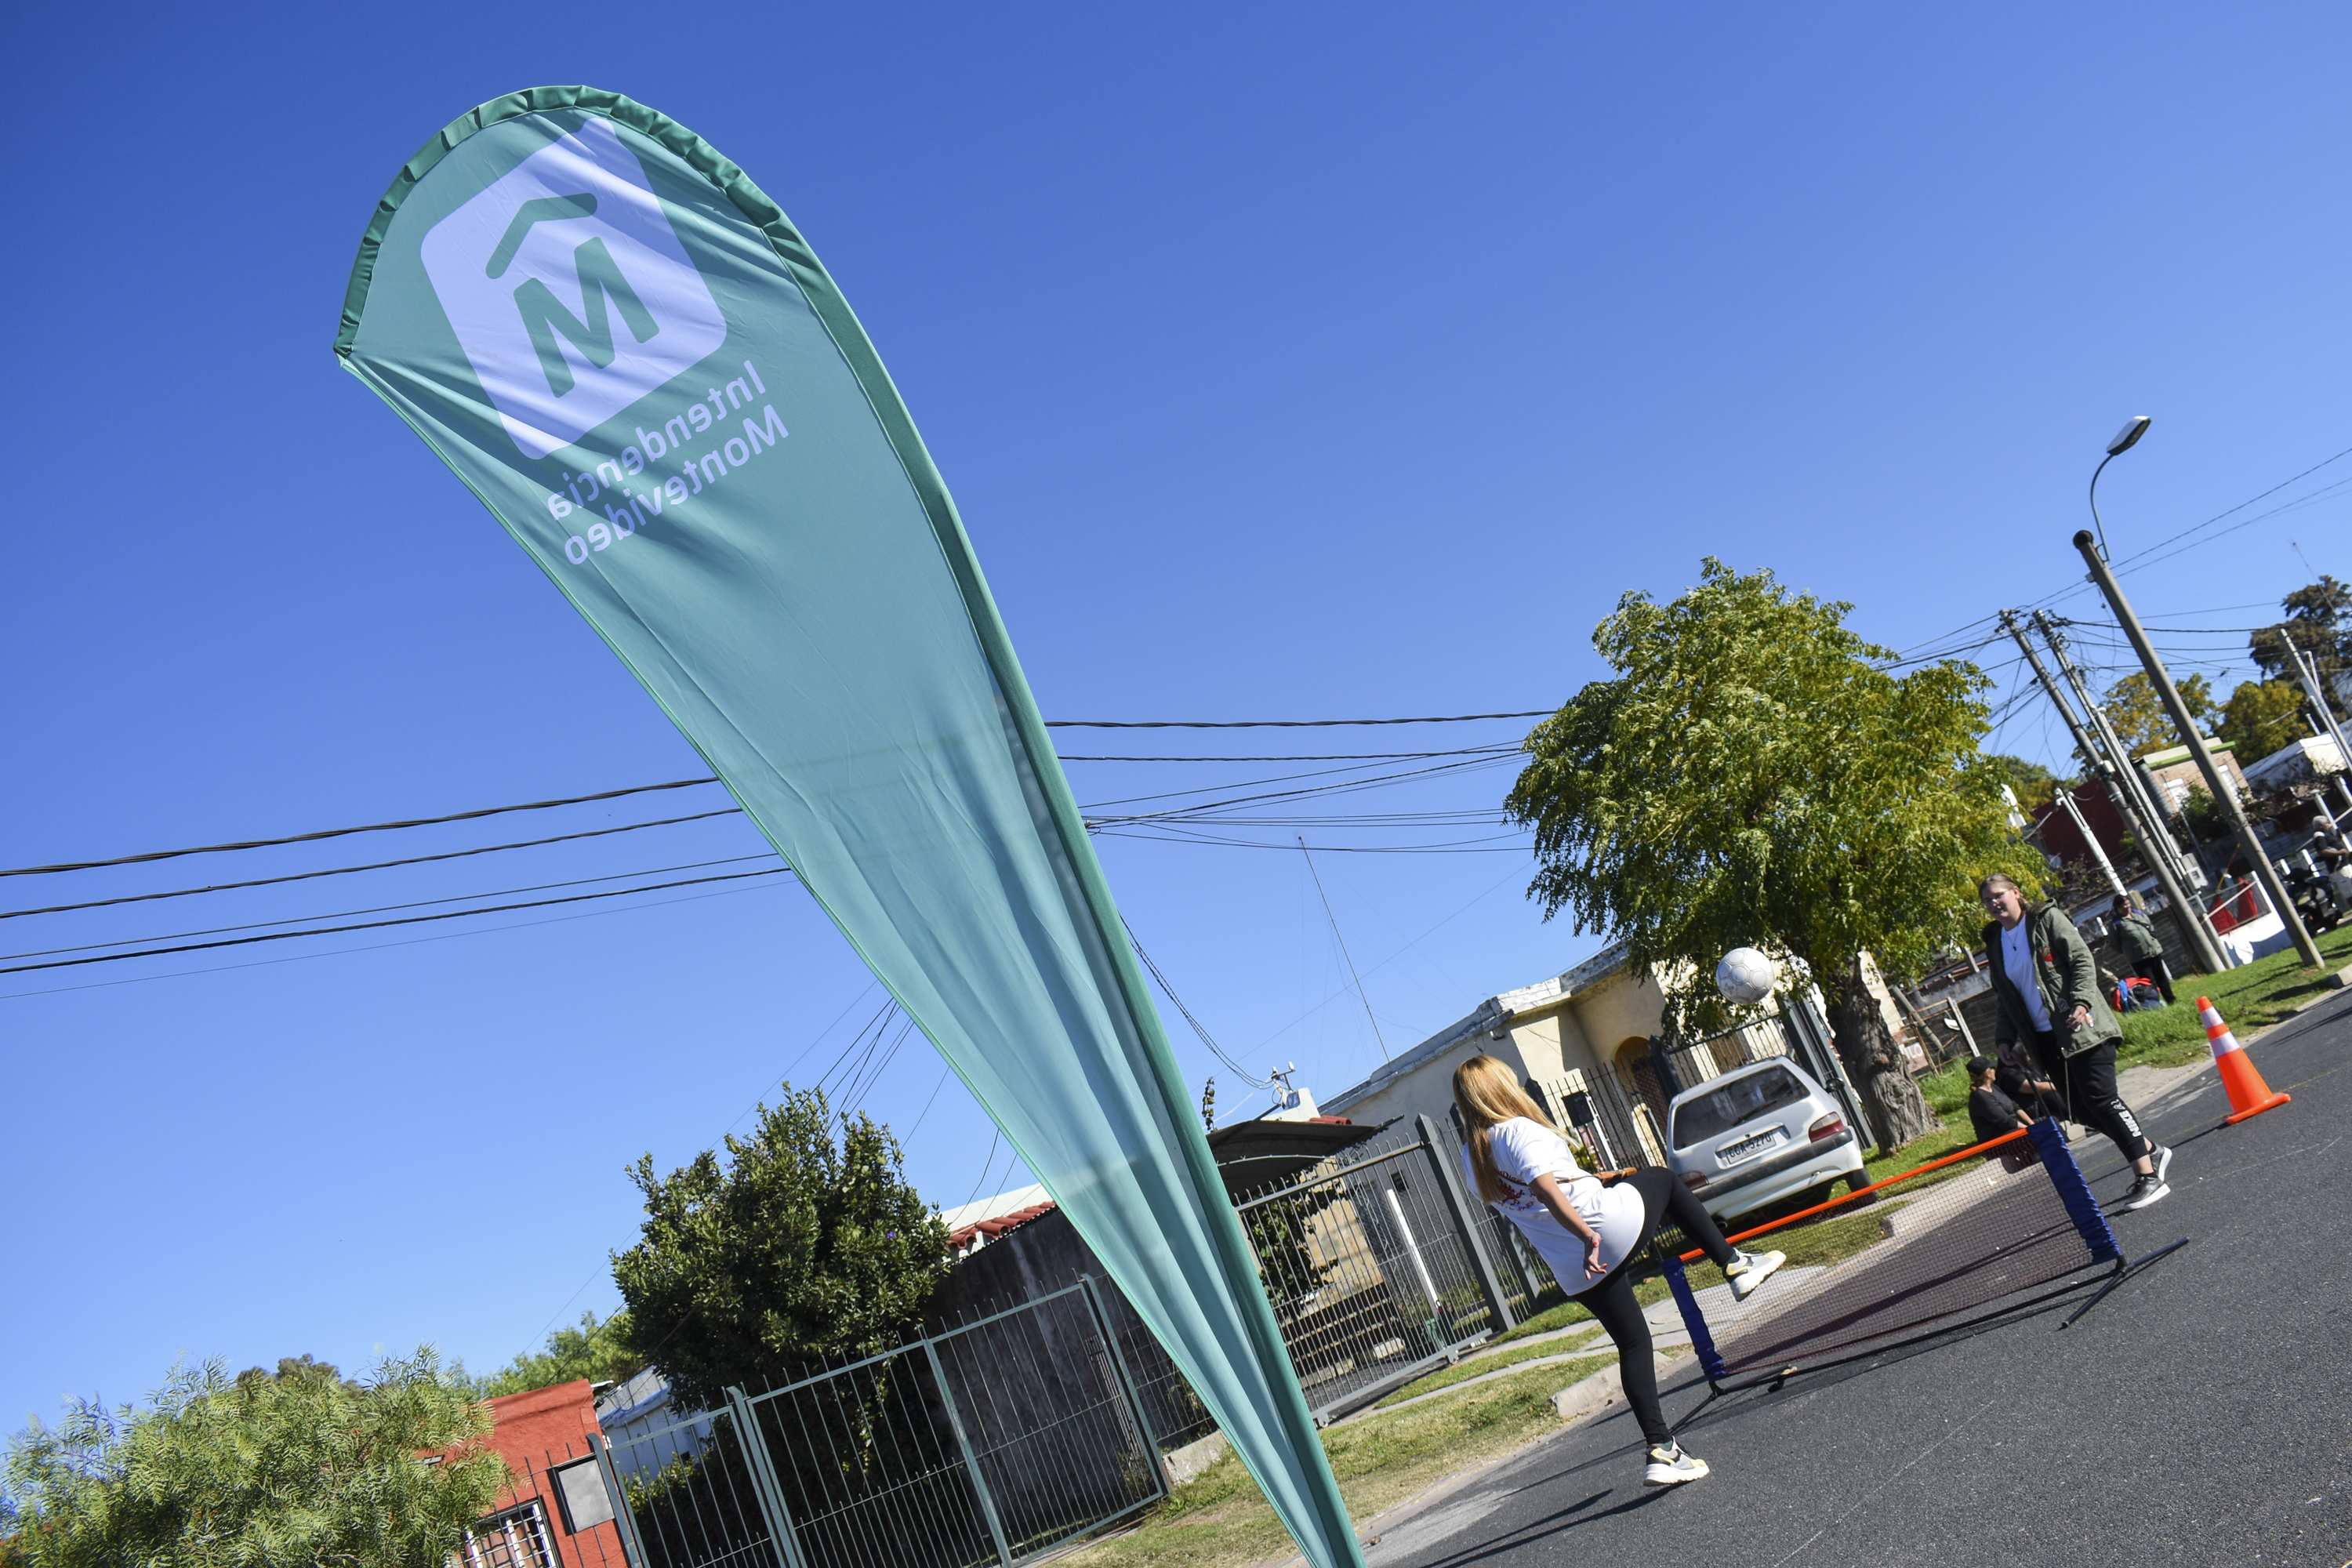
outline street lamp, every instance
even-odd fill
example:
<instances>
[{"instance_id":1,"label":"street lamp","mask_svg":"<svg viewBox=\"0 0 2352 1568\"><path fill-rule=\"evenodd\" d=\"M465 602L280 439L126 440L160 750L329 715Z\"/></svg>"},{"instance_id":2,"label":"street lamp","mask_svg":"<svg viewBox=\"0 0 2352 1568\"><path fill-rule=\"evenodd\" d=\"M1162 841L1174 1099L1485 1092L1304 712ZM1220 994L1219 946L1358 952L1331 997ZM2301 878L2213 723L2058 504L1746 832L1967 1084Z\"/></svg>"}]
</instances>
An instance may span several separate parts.
<instances>
[{"instance_id":1,"label":"street lamp","mask_svg":"<svg viewBox=\"0 0 2352 1568\"><path fill-rule=\"evenodd\" d=\"M2133 417L2106 446L2105 458L2095 471L2089 489L2090 506L2098 532L2100 555L2104 560L2108 555L2103 524L2096 510L2095 495L2098 479L2107 463L2131 447L2144 434L2151 422L2150 416L2144 415Z\"/></svg>"}]
</instances>

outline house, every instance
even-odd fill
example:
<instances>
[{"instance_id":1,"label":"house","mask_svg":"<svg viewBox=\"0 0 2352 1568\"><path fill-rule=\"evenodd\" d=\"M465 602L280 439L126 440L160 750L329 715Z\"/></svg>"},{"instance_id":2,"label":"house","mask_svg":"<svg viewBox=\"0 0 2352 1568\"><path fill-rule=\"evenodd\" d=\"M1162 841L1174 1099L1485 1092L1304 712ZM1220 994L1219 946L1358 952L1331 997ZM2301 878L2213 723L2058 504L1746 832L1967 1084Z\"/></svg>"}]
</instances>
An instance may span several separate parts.
<instances>
[{"instance_id":1,"label":"house","mask_svg":"<svg viewBox=\"0 0 2352 1568\"><path fill-rule=\"evenodd\" d=\"M1364 1080L1329 1098L1326 1109L1364 1122L1424 1116L1444 1124L1453 1117L1452 1073L1467 1058L1486 1053L1507 1063L1557 1124L1583 1131L1597 1158L1612 1165L1665 1163L1664 1125L1674 1093L1764 1055L1793 1054L1836 1093L1850 1094L1835 1067L1819 993L1806 986L1792 1009L1743 1025L1712 1040L1670 1049L1654 1042L1663 1034L1664 994L1653 976L1631 968L1622 942L1551 978L1487 998L1464 1016L1384 1064ZM1903 1020L1885 983L1865 954L1863 973L1891 1033L1902 1033Z\"/></svg>"},{"instance_id":2,"label":"house","mask_svg":"<svg viewBox=\"0 0 2352 1568\"><path fill-rule=\"evenodd\" d=\"M2323 786L2332 778L2345 773L2345 763L2333 737L2306 736L2243 769L2244 783L2265 795L2302 786Z\"/></svg>"},{"instance_id":3,"label":"house","mask_svg":"<svg viewBox=\"0 0 2352 1568\"><path fill-rule=\"evenodd\" d=\"M488 1401L494 1423L488 1442L506 1460L512 1479L489 1512L469 1529L459 1568L573 1568L577 1565L625 1563L612 1495L593 1446L599 1429L591 1383L581 1379Z\"/></svg>"},{"instance_id":4,"label":"house","mask_svg":"<svg viewBox=\"0 0 2352 1568\"><path fill-rule=\"evenodd\" d=\"M609 1446L617 1473L625 1480L643 1470L656 1470L677 1458L693 1457L708 1438L709 1426L695 1422L696 1412L681 1409L669 1381L649 1366L620 1383L600 1386L594 1401L594 1417Z\"/></svg>"},{"instance_id":5,"label":"house","mask_svg":"<svg viewBox=\"0 0 2352 1568\"><path fill-rule=\"evenodd\" d=\"M2156 781L2164 809L2170 815L2178 815L2184 807L2191 792L2210 793L2202 773L2186 744L2144 754L2138 759ZM2204 741L2222 778L2231 784L2242 798L2251 795L2231 748L2209 737Z\"/></svg>"}]
</instances>

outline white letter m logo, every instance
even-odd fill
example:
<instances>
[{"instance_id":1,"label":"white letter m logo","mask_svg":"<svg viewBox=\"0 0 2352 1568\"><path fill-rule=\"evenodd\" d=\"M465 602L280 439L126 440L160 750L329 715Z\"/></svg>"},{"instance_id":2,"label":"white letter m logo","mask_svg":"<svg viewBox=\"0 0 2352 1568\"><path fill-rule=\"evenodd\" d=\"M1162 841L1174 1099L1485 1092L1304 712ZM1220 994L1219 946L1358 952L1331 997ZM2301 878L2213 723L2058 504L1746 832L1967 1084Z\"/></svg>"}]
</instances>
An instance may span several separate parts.
<instances>
[{"instance_id":1,"label":"white letter m logo","mask_svg":"<svg viewBox=\"0 0 2352 1568\"><path fill-rule=\"evenodd\" d=\"M552 142L435 225L422 242L423 263L467 359L519 449L533 459L572 443L723 346L727 326L709 289L687 256L638 163L606 120L592 117L577 131Z\"/></svg>"}]
</instances>

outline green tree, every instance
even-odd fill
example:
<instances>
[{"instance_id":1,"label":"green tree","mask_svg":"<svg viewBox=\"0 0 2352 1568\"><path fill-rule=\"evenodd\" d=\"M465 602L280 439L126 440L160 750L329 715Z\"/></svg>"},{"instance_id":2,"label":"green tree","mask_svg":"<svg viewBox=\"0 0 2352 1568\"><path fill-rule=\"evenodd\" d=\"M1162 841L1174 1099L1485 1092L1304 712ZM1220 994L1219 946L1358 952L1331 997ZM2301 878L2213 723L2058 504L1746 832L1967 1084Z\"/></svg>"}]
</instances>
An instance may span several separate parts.
<instances>
[{"instance_id":1,"label":"green tree","mask_svg":"<svg viewBox=\"0 0 2352 1568\"><path fill-rule=\"evenodd\" d=\"M600 1321L593 1311L583 1313L578 1325L556 1329L548 1338L544 1352L519 1354L508 1367L473 1383L477 1396L487 1400L579 1380L622 1382L642 1370L647 1362L631 1347L629 1314L625 1310Z\"/></svg>"},{"instance_id":2,"label":"green tree","mask_svg":"<svg viewBox=\"0 0 2352 1568\"><path fill-rule=\"evenodd\" d=\"M1591 683L1527 738L1530 760L1506 803L1513 816L1535 829L1538 872L1531 889L1549 916L1568 909L1580 928L1612 931L1666 990L1669 1027L1685 1033L1725 1021L1711 977L1721 952L1745 943L1795 960L1824 988L1839 1050L1881 1147L1894 1149L1937 1124L1906 1073L1860 972L1865 949L1888 973L1916 973L1954 942L1975 942L1982 918L1973 892L1978 875L2001 869L2035 888L2044 863L2010 830L2000 790L2008 770L1978 748L1986 728L1985 676L1972 666L1948 660L1895 678L1874 666L1894 657L1844 628L1849 605L1789 594L1768 571L1741 576L1707 558L1701 584L1665 606L1630 592L1592 638L1618 677Z\"/></svg>"},{"instance_id":3,"label":"green tree","mask_svg":"<svg viewBox=\"0 0 2352 1568\"><path fill-rule=\"evenodd\" d=\"M364 1384L306 1358L229 1378L219 1362L177 1371L144 1408L75 1402L54 1429L37 1424L10 1443L0 1500L0 1563L14 1568L102 1568L144 1563L247 1568L422 1568L444 1563L462 1543L464 1528L488 1509L509 1478L504 1460L485 1443L490 1417L425 1349L410 1359L386 1361Z\"/></svg>"},{"instance_id":4,"label":"green tree","mask_svg":"<svg viewBox=\"0 0 2352 1568\"><path fill-rule=\"evenodd\" d=\"M781 1104L759 1107L757 1131L748 1138L725 1140L726 1163L710 1150L664 1179L646 1154L629 1172L646 1201L640 1241L614 1258L614 1276L629 1311L631 1342L669 1380L685 1408L714 1408L730 1384L756 1392L784 1381L813 1357L841 1352L873 1353L895 1341L901 1327L917 1318L949 1264L947 1228L903 1179L901 1150L888 1131L863 1114L835 1116L822 1090L794 1091L786 1084Z\"/></svg>"},{"instance_id":5,"label":"green tree","mask_svg":"<svg viewBox=\"0 0 2352 1568\"><path fill-rule=\"evenodd\" d=\"M2299 684L2287 680L2242 682L2234 689L2222 710L2221 729L2242 767L2260 761L2310 733L2302 713L2307 699Z\"/></svg>"},{"instance_id":6,"label":"green tree","mask_svg":"<svg viewBox=\"0 0 2352 1568\"><path fill-rule=\"evenodd\" d=\"M2270 679L2294 682L2295 677L2288 662L2288 646L2315 654L2322 689L2339 719L2352 718L2352 712L2332 690L2336 675L2352 667L2352 587L2325 574L2320 579L2284 596L2285 620L2252 633L2249 651L2253 661Z\"/></svg>"},{"instance_id":7,"label":"green tree","mask_svg":"<svg viewBox=\"0 0 2352 1568\"><path fill-rule=\"evenodd\" d=\"M2126 752L2135 757L2184 744L2147 674L2132 673L2109 687L2101 704ZM2175 683L2185 708L2199 724L2209 727L2216 709L2210 683L2203 675L2193 674Z\"/></svg>"}]
</instances>

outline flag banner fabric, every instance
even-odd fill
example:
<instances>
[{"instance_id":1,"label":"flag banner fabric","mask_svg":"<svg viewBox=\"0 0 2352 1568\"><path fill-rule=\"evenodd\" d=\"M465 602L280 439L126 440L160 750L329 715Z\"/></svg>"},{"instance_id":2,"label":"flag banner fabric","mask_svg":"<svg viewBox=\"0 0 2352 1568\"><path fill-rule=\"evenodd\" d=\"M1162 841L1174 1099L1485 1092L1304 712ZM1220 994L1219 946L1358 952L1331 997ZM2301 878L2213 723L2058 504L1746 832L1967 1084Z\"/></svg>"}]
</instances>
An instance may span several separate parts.
<instances>
[{"instance_id":1,"label":"flag banner fabric","mask_svg":"<svg viewBox=\"0 0 2352 1568\"><path fill-rule=\"evenodd\" d=\"M677 122L623 96L583 87L548 87L498 98L449 124L404 166L373 214L354 267L335 352L467 485L642 682L999 1125L1187 1376L1311 1563L1328 1568L1362 1560L1261 1284L1062 770L955 508L875 349L804 238L744 173Z\"/></svg>"}]
</instances>

